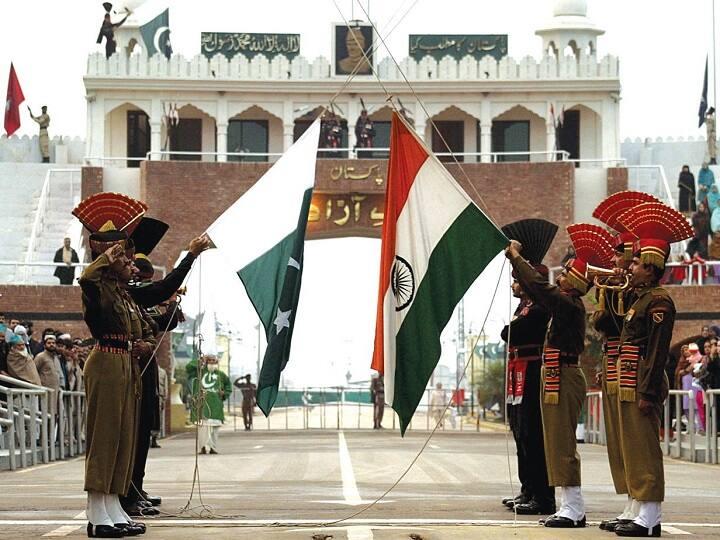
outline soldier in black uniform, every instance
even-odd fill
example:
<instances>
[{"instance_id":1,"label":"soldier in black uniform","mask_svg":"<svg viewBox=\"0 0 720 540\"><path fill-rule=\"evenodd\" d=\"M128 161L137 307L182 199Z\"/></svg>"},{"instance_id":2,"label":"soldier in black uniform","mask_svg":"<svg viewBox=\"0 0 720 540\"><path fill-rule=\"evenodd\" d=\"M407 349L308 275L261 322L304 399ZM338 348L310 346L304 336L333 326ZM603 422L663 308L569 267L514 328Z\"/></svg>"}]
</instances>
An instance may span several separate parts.
<instances>
[{"instance_id":1,"label":"soldier in black uniform","mask_svg":"<svg viewBox=\"0 0 720 540\"><path fill-rule=\"evenodd\" d=\"M516 510L518 514L552 514L556 511L554 488L549 485L543 443L543 433L540 409L540 378L542 351L550 315L548 310L528 297L516 278L512 284L513 295L520 300L511 323L503 329L501 336L505 343L509 342L507 376L507 416L516 444L518 464L518 475L522 486L518 497L502 500L505 505ZM501 228L507 237L522 242L523 253L536 270L546 279L549 272L542 262L557 232L557 226L544 220L528 219L512 223Z\"/></svg>"},{"instance_id":2,"label":"soldier in black uniform","mask_svg":"<svg viewBox=\"0 0 720 540\"><path fill-rule=\"evenodd\" d=\"M144 317L149 323L159 341L164 333L175 328L182 314L177 303L176 294L192 266L193 261L205 249L209 246L209 240L203 236L195 239L191 242L189 252L182 262L162 280L152 281L154 269L148 256L156 246L169 228L167 224L151 218L144 218L131 237L134 251L134 261L137 268L136 279L132 287L128 289L131 296L140 307ZM142 390L139 408L140 412L135 451L132 485L126 497L122 499L123 508L131 516L157 515L159 512L152 507L162 504L161 498L149 495L144 489L143 484L146 463L151 441L151 431L159 429L158 386L158 365L154 355L140 367L142 378ZM164 311L158 309L159 305L168 302Z\"/></svg>"}]
</instances>

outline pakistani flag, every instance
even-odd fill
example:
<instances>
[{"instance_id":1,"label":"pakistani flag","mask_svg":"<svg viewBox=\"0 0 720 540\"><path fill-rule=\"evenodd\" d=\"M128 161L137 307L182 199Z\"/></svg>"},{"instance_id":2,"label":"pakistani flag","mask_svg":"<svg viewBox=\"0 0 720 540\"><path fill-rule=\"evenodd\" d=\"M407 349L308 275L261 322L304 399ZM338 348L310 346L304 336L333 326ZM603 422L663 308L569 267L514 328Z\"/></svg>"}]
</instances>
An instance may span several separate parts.
<instances>
[{"instance_id":1,"label":"pakistani flag","mask_svg":"<svg viewBox=\"0 0 720 540\"><path fill-rule=\"evenodd\" d=\"M168 59L172 54L172 49L170 39L169 14L169 9L167 9L152 20L140 27L140 31L149 57L159 53L164 54Z\"/></svg>"},{"instance_id":2,"label":"pakistani flag","mask_svg":"<svg viewBox=\"0 0 720 540\"><path fill-rule=\"evenodd\" d=\"M386 402L399 414L402 434L408 426L441 354L440 336L458 302L487 265L509 242L491 220L481 211L440 162L424 145L397 114L393 112L381 253L380 281L372 368L384 374Z\"/></svg>"},{"instance_id":3,"label":"pakistani flag","mask_svg":"<svg viewBox=\"0 0 720 540\"><path fill-rule=\"evenodd\" d=\"M300 291L303 263L304 240L315 174L316 159L320 130L319 117L294 145L242 196L211 225L207 232L215 245L230 262L242 281L264 327L268 343L258 383L257 404L266 416L270 413L277 397L281 373L288 361L294 324Z\"/></svg>"}]
</instances>

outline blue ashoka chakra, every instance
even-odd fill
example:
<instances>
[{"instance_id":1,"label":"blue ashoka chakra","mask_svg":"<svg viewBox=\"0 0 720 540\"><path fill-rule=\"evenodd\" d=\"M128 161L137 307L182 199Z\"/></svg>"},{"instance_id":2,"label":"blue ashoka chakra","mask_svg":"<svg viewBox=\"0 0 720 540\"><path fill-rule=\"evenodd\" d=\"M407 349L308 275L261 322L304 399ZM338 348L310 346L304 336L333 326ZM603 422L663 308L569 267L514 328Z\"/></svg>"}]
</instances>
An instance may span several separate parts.
<instances>
[{"instance_id":1,"label":"blue ashoka chakra","mask_svg":"<svg viewBox=\"0 0 720 540\"><path fill-rule=\"evenodd\" d=\"M396 256L392 269L391 276L391 286L396 302L396 311L401 311L408 307L414 298L415 288L415 279L413 270L409 263L400 256Z\"/></svg>"}]
</instances>

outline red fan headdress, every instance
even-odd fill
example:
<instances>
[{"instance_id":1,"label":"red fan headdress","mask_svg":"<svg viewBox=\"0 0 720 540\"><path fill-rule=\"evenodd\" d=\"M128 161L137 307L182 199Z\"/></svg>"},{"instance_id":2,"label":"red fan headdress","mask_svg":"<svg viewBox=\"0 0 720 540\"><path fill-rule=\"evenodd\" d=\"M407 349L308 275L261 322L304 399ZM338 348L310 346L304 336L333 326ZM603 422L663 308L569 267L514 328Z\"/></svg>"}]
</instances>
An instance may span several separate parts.
<instances>
[{"instance_id":1,"label":"red fan headdress","mask_svg":"<svg viewBox=\"0 0 720 540\"><path fill-rule=\"evenodd\" d=\"M633 249L634 255L639 257L644 264L652 264L662 269L670 254L670 244L691 238L694 234L692 228L683 214L660 202L648 202L639 205L620 216L619 220L626 229L636 235L640 239L635 242Z\"/></svg>"},{"instance_id":2,"label":"red fan headdress","mask_svg":"<svg viewBox=\"0 0 720 540\"><path fill-rule=\"evenodd\" d=\"M593 213L593 217L604 223L619 234L614 237L613 246L616 251L622 252L626 261L632 260L633 254L633 244L638 239L636 235L630 231L620 222L619 217L625 213L641 204L651 202L661 202L655 197L647 193L636 191L621 191L610 196L600 203Z\"/></svg>"},{"instance_id":3,"label":"red fan headdress","mask_svg":"<svg viewBox=\"0 0 720 540\"><path fill-rule=\"evenodd\" d=\"M138 225L142 217L147 210L147 205L128 196L117 193L103 192L89 197L81 202L72 212L91 234L90 239L91 250L95 254L99 254L118 242L125 243L128 237Z\"/></svg>"},{"instance_id":4,"label":"red fan headdress","mask_svg":"<svg viewBox=\"0 0 720 540\"><path fill-rule=\"evenodd\" d=\"M575 250L576 258L569 261L566 265L567 278L574 288L585 294L589 288L591 282L588 275L588 266L610 269L613 265L612 259L613 255L613 238L611 234L601 227L591 224L574 224L567 227L571 242Z\"/></svg>"}]
</instances>

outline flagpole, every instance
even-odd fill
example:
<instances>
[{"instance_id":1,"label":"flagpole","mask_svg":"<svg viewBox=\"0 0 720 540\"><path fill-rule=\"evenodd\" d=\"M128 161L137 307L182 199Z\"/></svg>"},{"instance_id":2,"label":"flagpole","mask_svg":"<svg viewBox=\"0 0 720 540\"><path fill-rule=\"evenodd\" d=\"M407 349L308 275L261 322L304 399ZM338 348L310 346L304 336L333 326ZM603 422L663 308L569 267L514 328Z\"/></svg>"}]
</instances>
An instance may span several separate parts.
<instances>
[{"instance_id":1,"label":"flagpole","mask_svg":"<svg viewBox=\"0 0 720 540\"><path fill-rule=\"evenodd\" d=\"M715 17L715 0L711 0L712 2L712 18L713 58L713 106L717 104L717 93L716 95L717 87L716 64L716 34L715 30L716 26Z\"/></svg>"}]
</instances>

